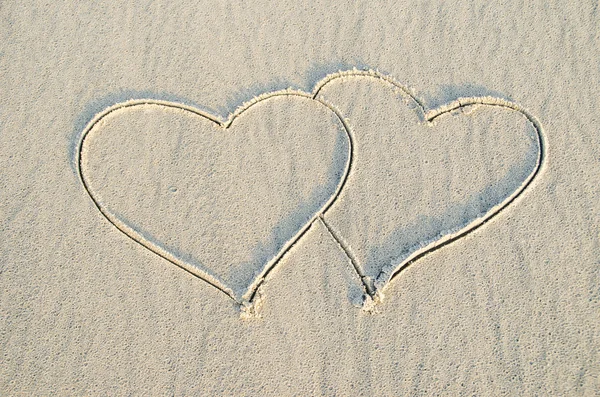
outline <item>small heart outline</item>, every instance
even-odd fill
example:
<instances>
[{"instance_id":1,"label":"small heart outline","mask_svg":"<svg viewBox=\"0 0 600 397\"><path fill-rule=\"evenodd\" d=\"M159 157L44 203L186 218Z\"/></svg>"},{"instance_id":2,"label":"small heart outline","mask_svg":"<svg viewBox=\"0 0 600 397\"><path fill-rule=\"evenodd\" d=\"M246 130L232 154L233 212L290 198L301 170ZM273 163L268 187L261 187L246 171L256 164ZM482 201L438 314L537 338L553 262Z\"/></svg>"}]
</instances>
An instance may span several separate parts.
<instances>
[{"instance_id":1,"label":"small heart outline","mask_svg":"<svg viewBox=\"0 0 600 397\"><path fill-rule=\"evenodd\" d=\"M533 127L535 132L538 149L536 161L534 168L521 185L501 202L487 211L484 216L477 218L456 232L448 234L415 251L397 265L383 268L375 280L371 280L364 275L356 258L349 247L344 243L342 238L322 216L320 220L331 236L338 244L352 264L356 273L360 278L365 292L363 308L369 311L374 310L372 304L383 300L383 293L393 280L404 270L423 257L468 235L481 227L507 208L529 188L534 180L539 176L547 161L547 144L542 125L536 117L521 106L514 102L490 96L460 98L438 107L430 109L413 93L411 89L396 81L392 77L370 69L341 71L327 76L317 83L313 91L315 98L336 107L323 97L318 97L321 90L328 84L338 79L357 77L369 77L381 80L391 85L409 97L416 103L419 120L425 124L431 125L441 116L469 106L485 106L505 108L522 114Z\"/></svg>"}]
</instances>

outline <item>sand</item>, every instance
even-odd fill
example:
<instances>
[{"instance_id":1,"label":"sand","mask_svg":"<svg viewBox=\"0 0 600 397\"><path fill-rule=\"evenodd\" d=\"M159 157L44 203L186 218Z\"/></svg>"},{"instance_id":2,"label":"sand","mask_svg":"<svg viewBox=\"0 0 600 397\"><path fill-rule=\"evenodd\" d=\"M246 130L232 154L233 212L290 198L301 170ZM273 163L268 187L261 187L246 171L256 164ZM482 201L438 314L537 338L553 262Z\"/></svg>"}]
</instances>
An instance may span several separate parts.
<instances>
[{"instance_id":1,"label":"sand","mask_svg":"<svg viewBox=\"0 0 600 397\"><path fill-rule=\"evenodd\" d=\"M489 2L277 3L142 2L124 5L36 1L0 5L0 382L1 395L334 395L338 396L371 395L600 395L600 95L600 29L596 3Z\"/></svg>"}]
</instances>

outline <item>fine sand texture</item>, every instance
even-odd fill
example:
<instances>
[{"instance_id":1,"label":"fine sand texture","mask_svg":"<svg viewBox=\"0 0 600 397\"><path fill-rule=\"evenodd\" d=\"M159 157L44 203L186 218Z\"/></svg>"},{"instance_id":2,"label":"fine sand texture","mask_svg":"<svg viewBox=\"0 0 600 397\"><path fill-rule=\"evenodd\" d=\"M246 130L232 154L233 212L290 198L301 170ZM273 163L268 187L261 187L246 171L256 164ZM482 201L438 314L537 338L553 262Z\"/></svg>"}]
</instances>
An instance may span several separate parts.
<instances>
[{"instance_id":1,"label":"fine sand texture","mask_svg":"<svg viewBox=\"0 0 600 397\"><path fill-rule=\"evenodd\" d=\"M105 2L3 2L0 12L0 395L405 396L600 396L600 19L597 2L384 2L224 2L159 0L120 4Z\"/></svg>"}]
</instances>

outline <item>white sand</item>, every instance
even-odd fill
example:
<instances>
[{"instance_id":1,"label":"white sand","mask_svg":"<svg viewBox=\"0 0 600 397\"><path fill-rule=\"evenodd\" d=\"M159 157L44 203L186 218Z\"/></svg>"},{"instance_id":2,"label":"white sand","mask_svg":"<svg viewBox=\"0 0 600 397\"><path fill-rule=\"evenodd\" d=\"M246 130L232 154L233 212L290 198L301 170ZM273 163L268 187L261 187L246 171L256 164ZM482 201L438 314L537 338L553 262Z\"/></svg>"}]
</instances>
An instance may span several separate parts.
<instances>
[{"instance_id":1,"label":"white sand","mask_svg":"<svg viewBox=\"0 0 600 397\"><path fill-rule=\"evenodd\" d=\"M478 3L434 2L345 3L255 2L226 3L155 1L128 5L57 2L2 3L0 12L0 395L335 395L600 395L600 68L600 21L596 4L579 2ZM355 67L382 71L334 78L336 72Z\"/></svg>"}]
</instances>

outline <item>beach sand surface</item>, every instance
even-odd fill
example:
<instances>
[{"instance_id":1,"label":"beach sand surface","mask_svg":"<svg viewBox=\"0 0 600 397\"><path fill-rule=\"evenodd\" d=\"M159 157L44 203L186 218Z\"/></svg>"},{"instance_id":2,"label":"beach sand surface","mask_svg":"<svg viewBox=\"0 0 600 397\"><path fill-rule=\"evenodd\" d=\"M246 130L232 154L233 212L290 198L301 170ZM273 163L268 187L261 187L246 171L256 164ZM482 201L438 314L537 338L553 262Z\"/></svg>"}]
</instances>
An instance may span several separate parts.
<instances>
[{"instance_id":1,"label":"beach sand surface","mask_svg":"<svg viewBox=\"0 0 600 397\"><path fill-rule=\"evenodd\" d=\"M0 395L447 396L600 396L600 20L597 2L487 1L277 2L141 1L134 3L35 1L0 4Z\"/></svg>"}]
</instances>

